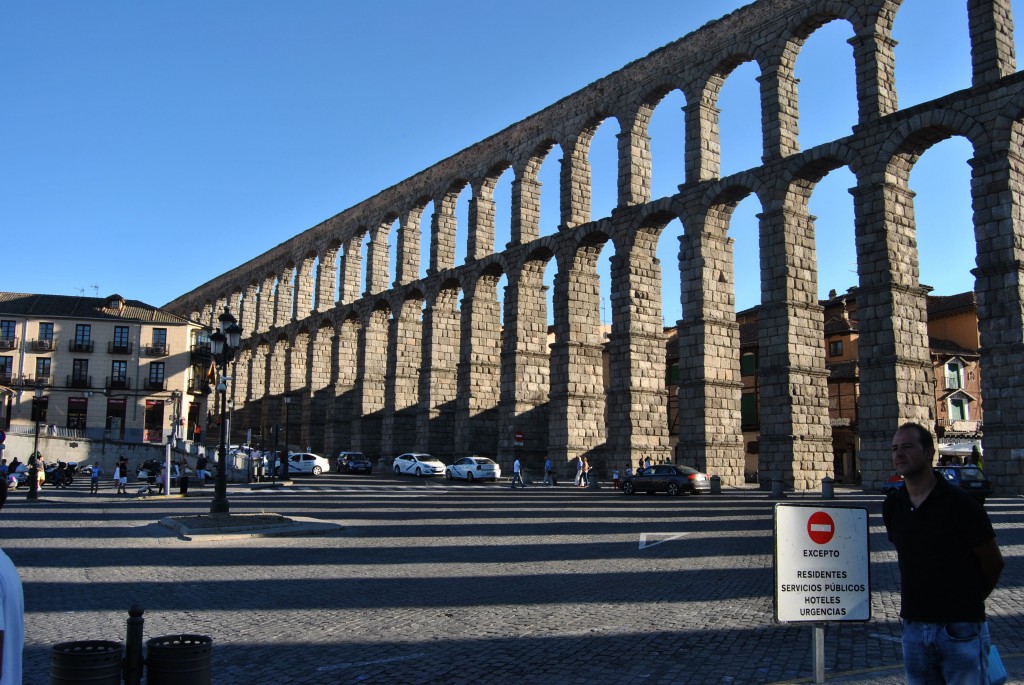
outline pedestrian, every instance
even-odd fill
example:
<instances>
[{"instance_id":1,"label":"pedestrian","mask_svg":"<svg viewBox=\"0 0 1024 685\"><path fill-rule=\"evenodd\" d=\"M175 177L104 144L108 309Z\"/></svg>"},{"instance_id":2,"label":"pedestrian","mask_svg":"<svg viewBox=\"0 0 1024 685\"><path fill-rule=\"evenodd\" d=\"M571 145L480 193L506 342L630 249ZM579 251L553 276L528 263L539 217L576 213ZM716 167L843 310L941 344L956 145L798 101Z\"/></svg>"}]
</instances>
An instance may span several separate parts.
<instances>
[{"instance_id":1,"label":"pedestrian","mask_svg":"<svg viewBox=\"0 0 1024 685\"><path fill-rule=\"evenodd\" d=\"M90 493L98 493L99 489L99 479L102 473L102 471L97 460L90 469Z\"/></svg>"},{"instance_id":2,"label":"pedestrian","mask_svg":"<svg viewBox=\"0 0 1024 685\"><path fill-rule=\"evenodd\" d=\"M207 457L201 453L197 460L196 471L196 476L201 486L205 485L207 461Z\"/></svg>"},{"instance_id":3,"label":"pedestrian","mask_svg":"<svg viewBox=\"0 0 1024 685\"><path fill-rule=\"evenodd\" d=\"M544 468L545 474L544 479L544 483L547 487L552 485L553 471L553 465L549 456L545 461Z\"/></svg>"},{"instance_id":4,"label":"pedestrian","mask_svg":"<svg viewBox=\"0 0 1024 685\"><path fill-rule=\"evenodd\" d=\"M0 548L0 643L2 647L0 654L0 685L22 685L22 655L24 644L24 598L22 584L16 568L6 553Z\"/></svg>"},{"instance_id":5,"label":"pedestrian","mask_svg":"<svg viewBox=\"0 0 1024 685\"><path fill-rule=\"evenodd\" d=\"M576 457L576 475L574 483L576 487L580 487L582 483L583 473L583 462L582 457Z\"/></svg>"},{"instance_id":6,"label":"pedestrian","mask_svg":"<svg viewBox=\"0 0 1024 685\"><path fill-rule=\"evenodd\" d=\"M613 469L612 473L613 485L614 488L617 489L619 488L620 480L620 475L618 469Z\"/></svg>"},{"instance_id":7,"label":"pedestrian","mask_svg":"<svg viewBox=\"0 0 1024 685\"><path fill-rule=\"evenodd\" d=\"M119 463L118 492L123 494L127 494L128 464L125 456L121 455Z\"/></svg>"},{"instance_id":8,"label":"pedestrian","mask_svg":"<svg viewBox=\"0 0 1024 685\"><path fill-rule=\"evenodd\" d=\"M582 486L585 487L589 486L589 477L590 467L588 459L584 456L582 459Z\"/></svg>"},{"instance_id":9,"label":"pedestrian","mask_svg":"<svg viewBox=\"0 0 1024 685\"><path fill-rule=\"evenodd\" d=\"M902 424L892 439L892 462L896 473L903 477L904 487L891 490L883 505L883 518L889 539L897 550L900 575L902 638L906 682L911 685L930 683L987 683L989 633L985 613L985 600L997 584L1004 562L989 518L981 504L932 469L935 451L930 431L917 423Z\"/></svg>"},{"instance_id":10,"label":"pedestrian","mask_svg":"<svg viewBox=\"0 0 1024 685\"><path fill-rule=\"evenodd\" d=\"M643 464L644 468L649 468L653 465L649 456L644 458Z\"/></svg>"},{"instance_id":11,"label":"pedestrian","mask_svg":"<svg viewBox=\"0 0 1024 685\"><path fill-rule=\"evenodd\" d=\"M513 479L511 487L514 489L517 483L524 489L526 487L522 477L521 466L519 458L517 457L514 462L513 467Z\"/></svg>"}]
</instances>

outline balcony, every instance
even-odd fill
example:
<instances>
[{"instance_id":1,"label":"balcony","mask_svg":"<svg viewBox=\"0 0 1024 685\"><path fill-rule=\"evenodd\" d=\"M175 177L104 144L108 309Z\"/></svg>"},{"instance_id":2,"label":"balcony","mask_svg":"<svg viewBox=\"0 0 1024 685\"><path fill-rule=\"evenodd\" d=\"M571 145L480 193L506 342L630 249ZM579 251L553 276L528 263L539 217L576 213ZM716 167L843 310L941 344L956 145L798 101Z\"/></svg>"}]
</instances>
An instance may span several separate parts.
<instances>
[{"instance_id":1,"label":"balcony","mask_svg":"<svg viewBox=\"0 0 1024 685\"><path fill-rule=\"evenodd\" d=\"M130 389L130 379L126 377L107 377L105 383L105 387L109 389Z\"/></svg>"},{"instance_id":2,"label":"balcony","mask_svg":"<svg viewBox=\"0 0 1024 685\"><path fill-rule=\"evenodd\" d=\"M131 355L133 352L133 343L127 342L110 341L108 344L108 353L118 355Z\"/></svg>"},{"instance_id":3,"label":"balcony","mask_svg":"<svg viewBox=\"0 0 1024 685\"><path fill-rule=\"evenodd\" d=\"M169 349L167 343L161 344L154 343L152 344L143 346L143 355L151 357L161 357L169 355Z\"/></svg>"},{"instance_id":4,"label":"balcony","mask_svg":"<svg viewBox=\"0 0 1024 685\"><path fill-rule=\"evenodd\" d=\"M90 353L94 351L94 342L90 340L84 341L77 341L73 340L69 342L69 351L74 352L85 352Z\"/></svg>"},{"instance_id":5,"label":"balcony","mask_svg":"<svg viewBox=\"0 0 1024 685\"><path fill-rule=\"evenodd\" d=\"M12 384L12 375L5 373L0 373L0 385L8 386Z\"/></svg>"},{"instance_id":6,"label":"balcony","mask_svg":"<svg viewBox=\"0 0 1024 685\"><path fill-rule=\"evenodd\" d=\"M0 350L13 350L17 348L18 344L18 337L4 337L0 339Z\"/></svg>"},{"instance_id":7,"label":"balcony","mask_svg":"<svg viewBox=\"0 0 1024 685\"><path fill-rule=\"evenodd\" d=\"M194 395L208 395L211 391L211 387L209 382L205 380L198 380L194 379L189 381L188 386L188 393Z\"/></svg>"},{"instance_id":8,"label":"balcony","mask_svg":"<svg viewBox=\"0 0 1024 685\"><path fill-rule=\"evenodd\" d=\"M48 352L56 350L56 343L54 339L50 338L51 339L38 339L30 341L29 344L30 349L35 352Z\"/></svg>"},{"instance_id":9,"label":"balcony","mask_svg":"<svg viewBox=\"0 0 1024 685\"><path fill-rule=\"evenodd\" d=\"M151 391L162 391L166 389L166 381L163 379L155 380L157 379L147 379L145 382L145 389Z\"/></svg>"},{"instance_id":10,"label":"balcony","mask_svg":"<svg viewBox=\"0 0 1024 685\"><path fill-rule=\"evenodd\" d=\"M209 343L197 343L192 345L191 352L191 363L194 365L198 365L207 366L212 358L211 353L211 349Z\"/></svg>"},{"instance_id":11,"label":"balcony","mask_svg":"<svg viewBox=\"0 0 1024 685\"><path fill-rule=\"evenodd\" d=\"M92 388L92 377L85 375L67 375L66 387L73 388Z\"/></svg>"}]
</instances>

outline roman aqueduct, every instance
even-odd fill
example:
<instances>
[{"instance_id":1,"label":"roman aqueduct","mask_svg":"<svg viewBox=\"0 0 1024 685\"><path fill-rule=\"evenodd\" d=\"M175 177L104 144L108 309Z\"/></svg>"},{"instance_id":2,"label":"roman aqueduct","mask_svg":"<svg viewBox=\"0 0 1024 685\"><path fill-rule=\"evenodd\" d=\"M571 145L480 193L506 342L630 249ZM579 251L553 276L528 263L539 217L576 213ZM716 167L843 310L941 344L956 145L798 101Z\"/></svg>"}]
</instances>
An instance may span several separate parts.
<instances>
[{"instance_id":1,"label":"roman aqueduct","mask_svg":"<svg viewBox=\"0 0 1024 685\"><path fill-rule=\"evenodd\" d=\"M679 453L733 484L743 481L738 330L734 310L731 211L751 193L759 202L762 303L759 323L760 469L800 489L816 488L832 467L822 313L818 302L814 219L807 206L818 180L845 166L857 178L853 193L860 310L860 454L865 489L877 487L890 472L889 445L894 428L905 420L935 421L924 290L919 281L910 170L925 150L948 137L961 136L972 144L971 185L977 253L975 278L982 350L985 466L1010 491L1024 491L1024 284L1024 157L1024 74L1016 73L1010 0L968 0L973 85L907 110L896 105L893 27L900 0L760 0L702 28L529 117L344 211L167 304L168 310L214 326L225 304L245 329L231 389L236 427L278 423L284 394L291 396L293 442L330 454L353 448L386 458L410 450L430 451L444 460L472 453L493 455L507 467L517 453L532 463L546 455L563 462L583 454L599 464L624 466L642 456L670 458L661 302L661 268L679 269L683 317L679 322ZM802 151L798 146L796 58L809 35L835 18L852 26L858 117L851 135ZM752 60L760 70L762 165L721 178L716 101L724 81L738 65ZM685 168L674 196L651 197L649 119L668 92L685 95ZM617 205L608 217L592 217L588 146L596 128L609 117L619 123ZM558 230L541 236L537 170L555 144L561 148ZM511 168L511 240L505 248L495 245L495 181ZM612 246L610 335L600 326L596 256L605 245ZM661 265L654 254L660 232L676 218L683 224L677 265ZM456 264L454 198L470 187L465 263ZM553 344L549 340L543 272L552 259L557 267L553 297ZM429 240L429 267L420 275L421 240Z\"/></svg>"}]
</instances>

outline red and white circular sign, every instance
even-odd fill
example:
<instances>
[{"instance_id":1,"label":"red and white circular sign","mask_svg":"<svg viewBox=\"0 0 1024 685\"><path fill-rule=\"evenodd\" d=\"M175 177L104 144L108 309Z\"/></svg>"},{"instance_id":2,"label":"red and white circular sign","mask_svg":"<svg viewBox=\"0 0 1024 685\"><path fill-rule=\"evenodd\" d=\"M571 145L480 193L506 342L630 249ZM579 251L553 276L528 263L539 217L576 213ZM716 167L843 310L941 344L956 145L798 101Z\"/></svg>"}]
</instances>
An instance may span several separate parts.
<instances>
[{"instance_id":1,"label":"red and white circular sign","mask_svg":"<svg viewBox=\"0 0 1024 685\"><path fill-rule=\"evenodd\" d=\"M835 531L835 525L831 516L825 512L819 511L812 514L809 518L807 524L807 531L809 536L812 541L820 545L827 544L833 538Z\"/></svg>"}]
</instances>

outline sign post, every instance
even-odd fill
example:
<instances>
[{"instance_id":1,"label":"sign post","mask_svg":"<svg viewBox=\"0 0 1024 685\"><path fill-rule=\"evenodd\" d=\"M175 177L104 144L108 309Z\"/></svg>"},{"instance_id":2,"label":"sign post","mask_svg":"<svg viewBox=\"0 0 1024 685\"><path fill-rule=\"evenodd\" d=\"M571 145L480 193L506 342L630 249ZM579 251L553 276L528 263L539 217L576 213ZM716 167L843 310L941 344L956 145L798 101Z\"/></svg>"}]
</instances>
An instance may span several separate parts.
<instances>
[{"instance_id":1,"label":"sign post","mask_svg":"<svg viewBox=\"0 0 1024 685\"><path fill-rule=\"evenodd\" d=\"M824 683L824 623L828 621L865 621L871 618L869 558L867 512L865 508L786 504L777 504L775 508L775 580L774 603L776 620L783 622L814 622L814 657L815 683Z\"/></svg>"}]
</instances>

